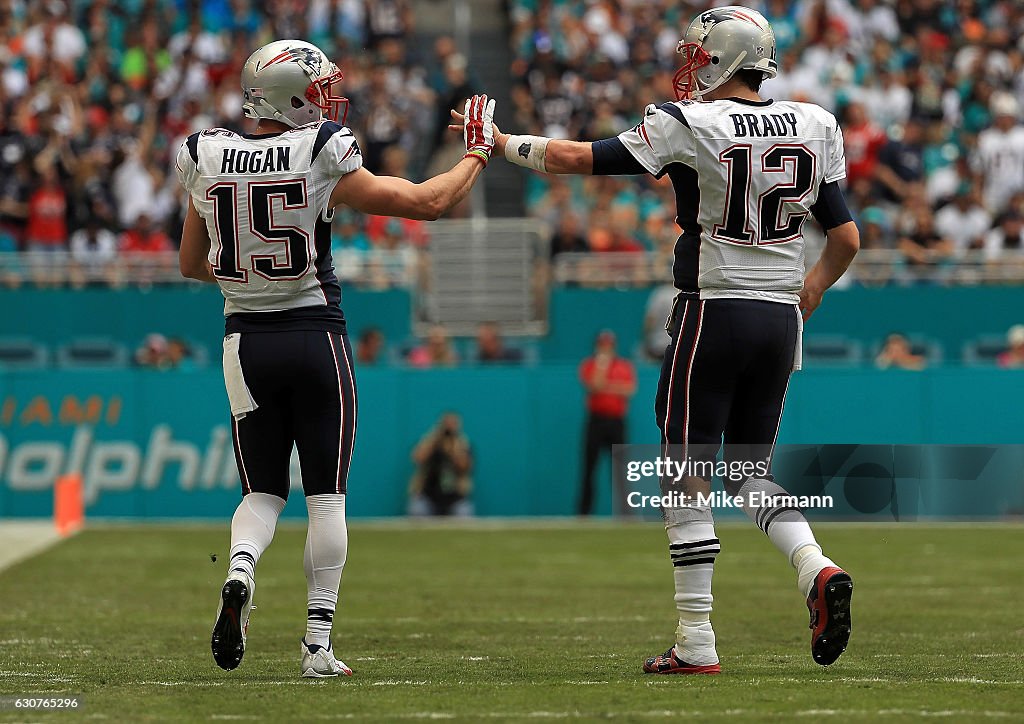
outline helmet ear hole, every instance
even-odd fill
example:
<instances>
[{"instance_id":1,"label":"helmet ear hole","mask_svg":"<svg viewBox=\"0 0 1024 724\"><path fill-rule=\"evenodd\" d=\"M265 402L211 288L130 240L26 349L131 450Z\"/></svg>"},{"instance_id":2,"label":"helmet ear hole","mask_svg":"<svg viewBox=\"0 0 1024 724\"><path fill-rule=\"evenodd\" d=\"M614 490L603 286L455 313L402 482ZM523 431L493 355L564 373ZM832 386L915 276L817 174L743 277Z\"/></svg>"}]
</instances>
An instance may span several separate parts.
<instances>
[{"instance_id":1,"label":"helmet ear hole","mask_svg":"<svg viewBox=\"0 0 1024 724\"><path fill-rule=\"evenodd\" d=\"M304 102L296 96L292 96L291 100L291 104L294 109L298 109L304 107Z\"/></svg>"},{"instance_id":2,"label":"helmet ear hole","mask_svg":"<svg viewBox=\"0 0 1024 724\"><path fill-rule=\"evenodd\" d=\"M720 60L718 56L712 56L711 60L711 64L716 65L720 63Z\"/></svg>"}]
</instances>

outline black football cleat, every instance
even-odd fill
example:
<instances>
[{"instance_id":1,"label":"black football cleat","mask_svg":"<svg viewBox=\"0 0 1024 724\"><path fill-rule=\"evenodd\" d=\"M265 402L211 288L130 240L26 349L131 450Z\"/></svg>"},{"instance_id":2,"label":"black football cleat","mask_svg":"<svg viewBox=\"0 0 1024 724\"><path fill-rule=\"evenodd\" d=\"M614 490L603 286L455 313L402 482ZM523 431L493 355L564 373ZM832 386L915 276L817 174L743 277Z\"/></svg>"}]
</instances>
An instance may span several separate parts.
<instances>
[{"instance_id":1,"label":"black football cleat","mask_svg":"<svg viewBox=\"0 0 1024 724\"><path fill-rule=\"evenodd\" d=\"M244 655L248 621L252 605L254 585L252 579L241 571L231 571L221 591L221 600L211 638L211 648L215 661L220 668L230 671L238 667Z\"/></svg>"},{"instance_id":2,"label":"black football cleat","mask_svg":"<svg viewBox=\"0 0 1024 724\"><path fill-rule=\"evenodd\" d=\"M852 631L851 610L853 583L850 575L838 567L831 566L825 568L817 574L806 602L810 613L811 645L811 654L815 662L823 666L827 666L835 662L846 649Z\"/></svg>"},{"instance_id":3,"label":"black football cleat","mask_svg":"<svg viewBox=\"0 0 1024 724\"><path fill-rule=\"evenodd\" d=\"M687 663L675 656L674 646L663 654L647 659L643 665L644 673L689 675L698 674L717 674L722 671L719 663L701 666Z\"/></svg>"}]
</instances>

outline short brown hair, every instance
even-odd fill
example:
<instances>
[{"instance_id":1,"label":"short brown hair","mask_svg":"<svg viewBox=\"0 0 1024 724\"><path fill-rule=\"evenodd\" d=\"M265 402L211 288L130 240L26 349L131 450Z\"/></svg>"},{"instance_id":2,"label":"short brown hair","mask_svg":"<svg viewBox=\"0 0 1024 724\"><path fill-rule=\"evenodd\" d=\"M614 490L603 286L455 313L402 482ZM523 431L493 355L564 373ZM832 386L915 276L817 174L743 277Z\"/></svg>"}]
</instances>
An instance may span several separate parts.
<instances>
[{"instance_id":1,"label":"short brown hair","mask_svg":"<svg viewBox=\"0 0 1024 724\"><path fill-rule=\"evenodd\" d=\"M746 85L751 91L758 92L765 77L762 71L747 68L737 71L736 78Z\"/></svg>"}]
</instances>

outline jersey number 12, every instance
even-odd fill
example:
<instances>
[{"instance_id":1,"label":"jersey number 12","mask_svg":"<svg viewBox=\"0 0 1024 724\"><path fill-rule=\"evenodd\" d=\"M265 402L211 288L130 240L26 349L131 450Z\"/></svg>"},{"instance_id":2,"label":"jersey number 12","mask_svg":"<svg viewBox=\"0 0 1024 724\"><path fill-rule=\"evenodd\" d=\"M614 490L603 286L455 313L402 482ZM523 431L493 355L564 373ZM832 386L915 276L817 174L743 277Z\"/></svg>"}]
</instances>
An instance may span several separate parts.
<instances>
[{"instance_id":1,"label":"jersey number 12","mask_svg":"<svg viewBox=\"0 0 1024 724\"><path fill-rule=\"evenodd\" d=\"M748 210L753 170L751 146L746 144L733 145L721 153L718 159L727 165L728 180L725 212L722 223L715 225L712 236L735 243L751 245L784 243L798 238L804 221L808 215L807 211L790 213L787 219L782 219L783 204L799 202L811 192L815 174L816 158L805 146L777 144L773 146L761 156L759 173L775 178L780 174L788 174L788 178L784 178L760 193L757 199L757 230L751 223Z\"/></svg>"}]
</instances>

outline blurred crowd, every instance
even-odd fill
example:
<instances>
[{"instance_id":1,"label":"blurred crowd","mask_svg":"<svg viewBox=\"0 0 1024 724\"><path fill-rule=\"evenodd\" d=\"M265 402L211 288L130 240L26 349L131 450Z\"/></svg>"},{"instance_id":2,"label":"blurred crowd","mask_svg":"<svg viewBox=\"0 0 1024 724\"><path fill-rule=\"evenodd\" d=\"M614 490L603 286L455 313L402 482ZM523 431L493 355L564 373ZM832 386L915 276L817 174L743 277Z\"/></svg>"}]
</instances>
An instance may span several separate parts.
<instances>
[{"instance_id":1,"label":"blurred crowd","mask_svg":"<svg viewBox=\"0 0 1024 724\"><path fill-rule=\"evenodd\" d=\"M344 69L345 92L351 101L348 123L354 128L370 171L420 177L458 153L458 139L437 131L449 105L467 93L467 64L450 39L441 38L432 49L408 42L413 26L409 0L0 0L0 251L34 251L23 275L45 284L58 260L72 263L71 283L102 281L114 284L136 270L114 261L176 250L185 201L173 171L173 156L184 137L197 130L217 126L239 131L250 130L240 111L239 69L253 49L274 39L296 37L318 44ZM423 226L341 214L334 228L334 247L345 259L344 272L375 287L401 283L414 271L408 252L426 241ZM17 283L17 270L7 268L4 283ZM362 251L384 250L371 264ZM136 265L151 269L156 261Z\"/></svg>"},{"instance_id":2,"label":"blurred crowd","mask_svg":"<svg viewBox=\"0 0 1024 724\"><path fill-rule=\"evenodd\" d=\"M762 86L763 97L811 101L835 113L843 125L848 165L848 197L867 249L889 249L898 266L895 279L943 281L966 254L983 264L1018 264L1024 231L1024 4L1007 0L772 0L742 3L759 10L771 21L777 38L780 75ZM585 140L612 136L634 125L647 103L674 99L671 79L682 58L674 50L690 18L715 3L668 0L512 0L515 118L509 125L518 131ZM532 174L525 199L530 213L546 221L553 231L552 251L650 251L667 256L676 237L668 179L554 179Z\"/></svg>"},{"instance_id":3,"label":"blurred crowd","mask_svg":"<svg viewBox=\"0 0 1024 724\"><path fill-rule=\"evenodd\" d=\"M448 167L459 154L459 140L444 131L447 111L475 88L467 61L448 36L429 44L413 42L412 0L0 0L0 251L34 251L24 268L0 265L0 283L122 283L173 273L173 252L179 236L184 200L172 170L173 154L186 134L215 125L243 131L237 71L252 49L275 38L302 37L321 46L343 69L353 125L369 170L420 179ZM774 0L752 3L774 24L781 74L762 88L766 97L810 100L833 111L843 124L848 162L848 197L867 249L889 250L897 270L880 281L946 280L966 256L986 265L1018 266L1024 235L1024 4L1010 0ZM614 135L634 124L646 104L673 98L671 78L681 59L674 51L688 20L710 4L669 0L508 0L514 101L499 112L506 128L552 136L591 140ZM548 177L529 174L524 200L528 213L548 223L553 252L655 252L639 263L626 256L600 262L603 277L644 284L664 277L677 233L669 179ZM419 223L338 213L333 246L342 280L377 288L410 284L422 273L427 227ZM813 248L817 229L806 225Z\"/></svg>"}]
</instances>

